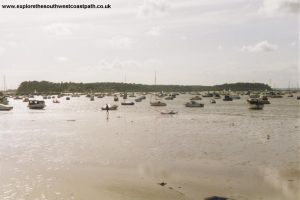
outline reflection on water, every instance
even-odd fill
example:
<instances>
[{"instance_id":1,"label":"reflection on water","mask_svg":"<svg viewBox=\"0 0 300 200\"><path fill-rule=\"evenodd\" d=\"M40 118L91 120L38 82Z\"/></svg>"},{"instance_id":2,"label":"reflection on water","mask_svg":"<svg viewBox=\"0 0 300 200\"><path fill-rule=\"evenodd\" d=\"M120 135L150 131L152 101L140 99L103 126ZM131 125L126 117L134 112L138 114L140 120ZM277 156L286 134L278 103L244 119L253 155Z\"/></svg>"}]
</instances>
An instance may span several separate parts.
<instances>
[{"instance_id":1,"label":"reflection on water","mask_svg":"<svg viewBox=\"0 0 300 200\"><path fill-rule=\"evenodd\" d=\"M29 110L24 102L11 100L14 110L10 112L0 112L0 199L33 199L131 199L202 199L213 196L222 196L234 199L262 199L266 200L299 199L299 102L293 98L271 99L271 104L265 106L264 110L258 111L249 110L244 98L229 103L218 100L216 104L209 104L209 98L203 100L205 104L204 108L187 108L182 106L191 96L181 95L172 101L168 101L167 109L179 111L177 115L161 115L160 111L167 108L149 107L149 99L133 106L119 106L119 110L107 112L100 109L102 105L113 102L113 96L91 101L85 97L73 98L69 101L62 99L60 104L54 104L48 99L46 110ZM164 187L156 183L167 183Z\"/></svg>"}]
</instances>

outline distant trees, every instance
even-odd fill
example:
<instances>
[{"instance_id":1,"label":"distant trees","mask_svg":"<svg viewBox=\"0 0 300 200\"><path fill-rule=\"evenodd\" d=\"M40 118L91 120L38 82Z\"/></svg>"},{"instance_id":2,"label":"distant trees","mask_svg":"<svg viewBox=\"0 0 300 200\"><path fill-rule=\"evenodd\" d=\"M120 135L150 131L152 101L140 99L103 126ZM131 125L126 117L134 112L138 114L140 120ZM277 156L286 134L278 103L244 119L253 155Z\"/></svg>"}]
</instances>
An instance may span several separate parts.
<instances>
[{"instance_id":1,"label":"distant trees","mask_svg":"<svg viewBox=\"0 0 300 200\"><path fill-rule=\"evenodd\" d=\"M268 85L260 83L239 83L227 84L212 86L192 86L170 85L148 85L129 83L117 83L113 82L109 83L108 82L98 83L78 83L68 82L54 83L46 81L26 81L21 83L17 90L17 94L28 94L39 93L52 94L65 92L66 93L86 93L109 92L158 92L162 91L169 92L179 92L202 91L220 91L224 90L239 91L249 91L247 90L255 91L272 90Z\"/></svg>"}]
</instances>

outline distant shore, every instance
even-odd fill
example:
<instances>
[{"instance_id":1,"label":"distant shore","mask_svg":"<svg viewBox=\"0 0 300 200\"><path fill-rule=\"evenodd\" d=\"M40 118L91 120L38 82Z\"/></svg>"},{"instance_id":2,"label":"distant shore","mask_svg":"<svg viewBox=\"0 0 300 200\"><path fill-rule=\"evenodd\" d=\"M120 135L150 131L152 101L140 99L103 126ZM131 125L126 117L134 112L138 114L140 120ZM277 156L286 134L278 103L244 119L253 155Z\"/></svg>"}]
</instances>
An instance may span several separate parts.
<instances>
[{"instance_id":1,"label":"distant shore","mask_svg":"<svg viewBox=\"0 0 300 200\"><path fill-rule=\"evenodd\" d=\"M152 85L129 83L103 82L91 83L82 83L66 82L56 83L45 81L26 81L22 82L16 91L19 94L23 94L44 93L58 93L67 92L71 93L102 92L158 92L164 91L165 92L180 92L203 91L221 91L225 90L230 91L271 91L272 89L269 85L261 83L234 83L218 85L211 86L193 85Z\"/></svg>"}]
</instances>

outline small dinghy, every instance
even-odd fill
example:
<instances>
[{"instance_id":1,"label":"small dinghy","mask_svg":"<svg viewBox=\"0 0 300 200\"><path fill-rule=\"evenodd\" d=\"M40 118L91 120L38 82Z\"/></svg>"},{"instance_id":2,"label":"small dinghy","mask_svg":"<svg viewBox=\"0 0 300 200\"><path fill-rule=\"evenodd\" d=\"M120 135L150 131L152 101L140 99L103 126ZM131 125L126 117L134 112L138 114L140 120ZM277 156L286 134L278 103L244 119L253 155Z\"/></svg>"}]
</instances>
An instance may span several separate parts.
<instances>
[{"instance_id":1,"label":"small dinghy","mask_svg":"<svg viewBox=\"0 0 300 200\"><path fill-rule=\"evenodd\" d=\"M103 110L117 110L118 106L119 105L113 105L107 104L103 106L100 108Z\"/></svg>"},{"instance_id":2,"label":"small dinghy","mask_svg":"<svg viewBox=\"0 0 300 200\"><path fill-rule=\"evenodd\" d=\"M45 102L46 101L38 100L30 100L28 104L28 107L31 109L44 109L46 107Z\"/></svg>"},{"instance_id":3,"label":"small dinghy","mask_svg":"<svg viewBox=\"0 0 300 200\"><path fill-rule=\"evenodd\" d=\"M201 100L203 99L199 96L194 96L196 97L193 97L189 100Z\"/></svg>"},{"instance_id":4,"label":"small dinghy","mask_svg":"<svg viewBox=\"0 0 300 200\"><path fill-rule=\"evenodd\" d=\"M11 106L6 105L2 104L0 104L0 111L9 111L13 109L13 107Z\"/></svg>"},{"instance_id":5,"label":"small dinghy","mask_svg":"<svg viewBox=\"0 0 300 200\"><path fill-rule=\"evenodd\" d=\"M159 112L162 114L172 114L170 115L175 114L176 114L179 112L172 110L166 110Z\"/></svg>"},{"instance_id":6,"label":"small dinghy","mask_svg":"<svg viewBox=\"0 0 300 200\"><path fill-rule=\"evenodd\" d=\"M264 101L258 98L251 98L246 101L249 103L249 109L260 110L262 110L264 106Z\"/></svg>"},{"instance_id":7,"label":"small dinghy","mask_svg":"<svg viewBox=\"0 0 300 200\"><path fill-rule=\"evenodd\" d=\"M129 101L125 101L120 104L122 105L134 105L136 103Z\"/></svg>"},{"instance_id":8,"label":"small dinghy","mask_svg":"<svg viewBox=\"0 0 300 200\"><path fill-rule=\"evenodd\" d=\"M60 103L58 99L53 99L53 101L51 102L56 103Z\"/></svg>"},{"instance_id":9,"label":"small dinghy","mask_svg":"<svg viewBox=\"0 0 300 200\"><path fill-rule=\"evenodd\" d=\"M204 107L204 104L203 103L199 103L195 101L191 101L189 102L188 102L184 105L187 107Z\"/></svg>"}]
</instances>

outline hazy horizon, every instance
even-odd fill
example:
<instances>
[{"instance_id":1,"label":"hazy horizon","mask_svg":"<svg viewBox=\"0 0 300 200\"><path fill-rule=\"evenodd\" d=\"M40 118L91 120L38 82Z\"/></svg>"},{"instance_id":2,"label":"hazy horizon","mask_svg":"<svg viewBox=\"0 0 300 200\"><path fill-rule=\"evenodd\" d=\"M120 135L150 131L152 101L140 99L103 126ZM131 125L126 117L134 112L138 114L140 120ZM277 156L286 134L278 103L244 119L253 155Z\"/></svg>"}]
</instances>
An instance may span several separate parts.
<instances>
[{"instance_id":1,"label":"hazy horizon","mask_svg":"<svg viewBox=\"0 0 300 200\"><path fill-rule=\"evenodd\" d=\"M170 85L214 85L226 83L245 82L257 82L270 84L276 88L299 87L299 1L295 0L190 0L183 1L153 0L102 1L111 4L113 8L105 10L39 9L30 9L18 10L0 8L0 77L6 76L7 88L14 89L23 81L30 80L45 80L53 82L113 82L125 82L125 76L128 83L154 84L154 72L157 71L157 84ZM61 4L68 3L87 3L100 3L94 0L62 0L54 2ZM9 1L3 0L0 4L25 3L20 0ZM37 3L32 0L27 0L26 3ZM42 3L53 3L53 1L46 0ZM0 81L0 87L3 88L3 81Z\"/></svg>"}]
</instances>

